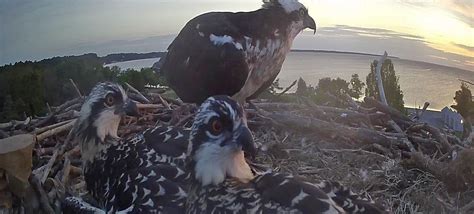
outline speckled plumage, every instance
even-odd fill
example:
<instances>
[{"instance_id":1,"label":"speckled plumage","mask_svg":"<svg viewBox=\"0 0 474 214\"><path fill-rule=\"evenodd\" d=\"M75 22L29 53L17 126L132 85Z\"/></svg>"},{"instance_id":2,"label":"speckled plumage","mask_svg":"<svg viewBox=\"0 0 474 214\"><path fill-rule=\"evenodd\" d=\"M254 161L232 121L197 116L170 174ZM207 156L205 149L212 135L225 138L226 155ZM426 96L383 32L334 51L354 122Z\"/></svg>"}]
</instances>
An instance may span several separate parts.
<instances>
[{"instance_id":1,"label":"speckled plumage","mask_svg":"<svg viewBox=\"0 0 474 214\"><path fill-rule=\"evenodd\" d=\"M211 97L202 104L194 122L191 134L191 144L188 158L190 162L188 169L192 175L191 185L188 194L186 213L385 213L384 208L365 198L353 193L348 189L335 182L323 182L319 184L314 184L288 174L273 172L269 171L261 174L253 175L250 179L240 172L233 172L233 164L224 163L229 160L238 165L248 165L241 155L242 150L252 153L251 145L253 141L251 137L243 137L239 133L245 132L247 126L242 107L232 100L222 97ZM226 121L222 132L209 134L209 124L217 120ZM201 161L216 160L222 160L224 165L220 167L204 168L197 167ZM199 176L201 170L205 170L204 173L219 176L215 171L225 172L225 179L218 178L209 183L205 177ZM206 152L208 147L212 147L211 152ZM210 159L206 155L219 157ZM215 164L212 162L204 163L203 164Z\"/></svg>"},{"instance_id":2,"label":"speckled plumage","mask_svg":"<svg viewBox=\"0 0 474 214\"><path fill-rule=\"evenodd\" d=\"M243 156L244 151L251 155L255 153L252 136L248 128L242 107L227 96L216 96L208 99L202 104L196 116L191 130L167 126L157 126L125 140L107 134L103 141L91 135L98 127L86 125L96 123L88 117L78 122L77 136L82 144L98 145L94 147L81 146L91 154L91 158L84 161L84 174L88 190L100 204L102 209L108 213L287 213L384 213L384 208L356 194L336 182L323 182L319 184L313 184L287 174L270 172L254 175ZM82 212L87 213L99 211L70 198L69 202L74 206L83 208ZM103 102L99 95L91 105L98 106L96 102ZM97 110L92 107L90 112L101 114L104 110ZM219 129L215 131L216 121L220 123ZM79 131L88 129L87 136Z\"/></svg>"},{"instance_id":3,"label":"speckled plumage","mask_svg":"<svg viewBox=\"0 0 474 214\"><path fill-rule=\"evenodd\" d=\"M199 15L188 22L168 48L168 52L160 69L168 80L170 86L184 102L200 103L210 96L219 95L229 95L240 101L253 98L268 88L277 76L297 34L306 28L317 29L314 20L310 17L306 8L296 0L265 0L262 8L256 11L231 13L227 12L212 12Z\"/></svg>"},{"instance_id":4,"label":"speckled plumage","mask_svg":"<svg viewBox=\"0 0 474 214\"><path fill-rule=\"evenodd\" d=\"M81 115L74 128L75 140L79 142L83 156L83 168L87 189L100 204L100 208L108 213L123 212L139 213L148 212L182 213L187 194L181 186L189 177L189 173L183 168L187 150L189 130L158 126L126 139L121 139L116 136L117 129L120 118L126 112L125 108L130 101L120 86L112 83L102 83L94 87L81 110ZM115 97L113 105L109 106L106 102L106 97ZM78 199L68 198L69 202L80 204Z\"/></svg>"}]
</instances>

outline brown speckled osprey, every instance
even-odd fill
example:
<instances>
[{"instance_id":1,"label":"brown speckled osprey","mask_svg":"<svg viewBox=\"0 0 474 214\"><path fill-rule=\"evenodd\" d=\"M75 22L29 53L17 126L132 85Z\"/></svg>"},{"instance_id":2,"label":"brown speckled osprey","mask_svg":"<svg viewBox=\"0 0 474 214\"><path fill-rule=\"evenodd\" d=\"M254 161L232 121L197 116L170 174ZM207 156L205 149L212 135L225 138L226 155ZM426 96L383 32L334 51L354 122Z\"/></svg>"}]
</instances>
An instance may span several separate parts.
<instances>
[{"instance_id":1,"label":"brown speckled osprey","mask_svg":"<svg viewBox=\"0 0 474 214\"><path fill-rule=\"evenodd\" d=\"M283 63L295 37L305 28L316 29L315 21L310 17L307 9L296 0L264 0L262 8L256 11L231 13L232 12L213 12L200 15L188 22L168 48L168 53L160 70L164 73L171 87L184 102L202 103L206 98L215 95L230 95L240 102L253 98L270 86L279 73Z\"/></svg>"}]
</instances>

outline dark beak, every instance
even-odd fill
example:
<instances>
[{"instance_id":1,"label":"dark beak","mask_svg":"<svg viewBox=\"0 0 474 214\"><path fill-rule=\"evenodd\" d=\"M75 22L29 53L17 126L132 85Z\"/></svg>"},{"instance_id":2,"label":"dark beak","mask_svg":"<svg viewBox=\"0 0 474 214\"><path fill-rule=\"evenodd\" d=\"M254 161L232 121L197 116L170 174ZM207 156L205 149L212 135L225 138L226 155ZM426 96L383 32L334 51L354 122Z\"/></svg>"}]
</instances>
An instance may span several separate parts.
<instances>
[{"instance_id":1,"label":"dark beak","mask_svg":"<svg viewBox=\"0 0 474 214\"><path fill-rule=\"evenodd\" d=\"M126 101L124 108L125 112L127 116L140 116L140 114L137 107L136 103L129 99L129 100Z\"/></svg>"},{"instance_id":2,"label":"dark beak","mask_svg":"<svg viewBox=\"0 0 474 214\"><path fill-rule=\"evenodd\" d=\"M239 135L236 142L242 146L242 150L245 152L246 156L248 155L253 159L254 159L257 153L257 150L254 143L252 134L251 133L247 126L241 126L238 131Z\"/></svg>"},{"instance_id":3,"label":"dark beak","mask_svg":"<svg viewBox=\"0 0 474 214\"><path fill-rule=\"evenodd\" d=\"M303 23L306 28L310 28L310 29L314 30L314 35L316 32L316 24L313 18L308 14L305 18L303 22Z\"/></svg>"}]
</instances>

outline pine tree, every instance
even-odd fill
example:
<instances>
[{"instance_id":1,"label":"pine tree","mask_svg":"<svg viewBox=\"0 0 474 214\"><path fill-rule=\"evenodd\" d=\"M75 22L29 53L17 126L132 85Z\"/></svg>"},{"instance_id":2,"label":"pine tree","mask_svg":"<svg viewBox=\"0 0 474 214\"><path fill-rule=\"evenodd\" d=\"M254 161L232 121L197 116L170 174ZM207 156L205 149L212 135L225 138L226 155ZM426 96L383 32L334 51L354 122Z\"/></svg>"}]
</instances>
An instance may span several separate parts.
<instances>
[{"instance_id":1,"label":"pine tree","mask_svg":"<svg viewBox=\"0 0 474 214\"><path fill-rule=\"evenodd\" d=\"M360 80L358 74L353 74L350 81L350 88L349 92L348 92L350 96L356 99L359 99L363 94L362 90L365 86L365 83Z\"/></svg>"}]
</instances>

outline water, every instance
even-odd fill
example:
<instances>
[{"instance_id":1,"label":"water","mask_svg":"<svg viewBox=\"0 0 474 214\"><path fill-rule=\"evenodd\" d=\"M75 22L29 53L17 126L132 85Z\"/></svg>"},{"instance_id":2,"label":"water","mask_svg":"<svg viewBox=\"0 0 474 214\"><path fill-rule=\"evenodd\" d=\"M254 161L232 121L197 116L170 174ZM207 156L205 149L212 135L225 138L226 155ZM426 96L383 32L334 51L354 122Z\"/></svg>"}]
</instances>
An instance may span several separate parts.
<instances>
[{"instance_id":1,"label":"water","mask_svg":"<svg viewBox=\"0 0 474 214\"><path fill-rule=\"evenodd\" d=\"M407 106L422 106L427 101L431 103L430 108L435 109L441 109L452 104L455 91L459 89L460 85L459 78L474 82L474 72L461 70L432 64L416 62L400 59L392 59L393 61L396 73L399 77L399 82L404 95L404 101ZM379 57L349 54L335 54L327 53L291 52L287 57L279 77L281 86L286 87L301 76L308 84L317 85L320 78L329 77L334 78L339 77L348 81L350 80L352 74L357 73L363 82L370 70L370 62ZM142 67L149 67L159 59L146 59L110 64L116 65L122 68L133 68L138 69Z\"/></svg>"},{"instance_id":2,"label":"water","mask_svg":"<svg viewBox=\"0 0 474 214\"><path fill-rule=\"evenodd\" d=\"M148 58L150 59L132 60L130 61L118 62L104 65L107 67L119 66L122 70L132 69L139 70L142 68L147 68L152 67L152 66L155 62L159 61L160 58Z\"/></svg>"}]
</instances>

